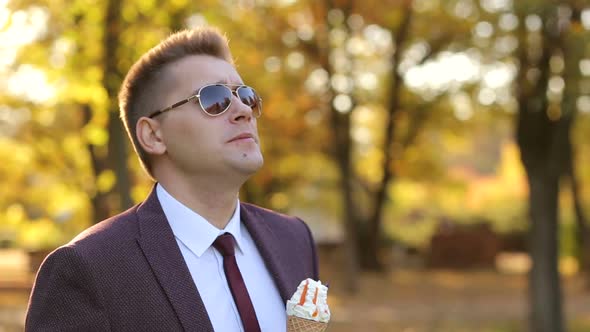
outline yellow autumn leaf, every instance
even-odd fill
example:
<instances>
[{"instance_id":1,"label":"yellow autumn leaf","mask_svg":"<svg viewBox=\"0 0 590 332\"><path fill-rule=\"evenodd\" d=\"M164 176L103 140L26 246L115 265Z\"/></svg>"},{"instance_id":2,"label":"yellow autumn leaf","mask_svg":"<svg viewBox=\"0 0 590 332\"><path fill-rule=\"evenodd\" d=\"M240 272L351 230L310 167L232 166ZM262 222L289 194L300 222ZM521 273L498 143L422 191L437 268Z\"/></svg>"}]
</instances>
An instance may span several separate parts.
<instances>
[{"instance_id":1,"label":"yellow autumn leaf","mask_svg":"<svg viewBox=\"0 0 590 332\"><path fill-rule=\"evenodd\" d=\"M99 175L97 179L97 187L98 191L103 193L106 192L110 191L113 187L115 183L116 179L115 173L111 170L106 170L99 174Z\"/></svg>"}]
</instances>

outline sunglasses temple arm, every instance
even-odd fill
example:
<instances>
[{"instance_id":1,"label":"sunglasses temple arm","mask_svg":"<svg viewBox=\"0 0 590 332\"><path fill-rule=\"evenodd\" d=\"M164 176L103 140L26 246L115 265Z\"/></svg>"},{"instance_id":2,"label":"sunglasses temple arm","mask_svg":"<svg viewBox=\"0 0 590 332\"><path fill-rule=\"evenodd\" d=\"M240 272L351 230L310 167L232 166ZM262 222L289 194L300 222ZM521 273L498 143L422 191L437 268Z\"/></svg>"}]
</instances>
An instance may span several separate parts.
<instances>
[{"instance_id":1,"label":"sunglasses temple arm","mask_svg":"<svg viewBox=\"0 0 590 332\"><path fill-rule=\"evenodd\" d=\"M195 98L198 96L192 96L184 100L178 102L166 108L155 112L150 115L149 114L149 118L153 118L163 113L171 110L178 107L183 105Z\"/></svg>"}]
</instances>

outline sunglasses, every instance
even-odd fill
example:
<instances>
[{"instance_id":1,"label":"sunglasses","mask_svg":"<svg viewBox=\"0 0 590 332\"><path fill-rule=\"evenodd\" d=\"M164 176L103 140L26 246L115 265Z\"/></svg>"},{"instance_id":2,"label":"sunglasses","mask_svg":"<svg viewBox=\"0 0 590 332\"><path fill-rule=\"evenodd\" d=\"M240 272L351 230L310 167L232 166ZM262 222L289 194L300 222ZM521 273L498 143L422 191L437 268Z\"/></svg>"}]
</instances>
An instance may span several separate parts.
<instances>
[{"instance_id":1,"label":"sunglasses","mask_svg":"<svg viewBox=\"0 0 590 332\"><path fill-rule=\"evenodd\" d=\"M261 114L262 108L262 100L253 88L245 85L237 85L216 83L207 85L200 88L197 93L166 108L156 111L149 115L149 118L153 118L163 113L183 105L194 100L198 102L204 112L210 116L219 116L228 110L232 102L232 95L235 95L243 103L252 109L254 117L258 118Z\"/></svg>"}]
</instances>

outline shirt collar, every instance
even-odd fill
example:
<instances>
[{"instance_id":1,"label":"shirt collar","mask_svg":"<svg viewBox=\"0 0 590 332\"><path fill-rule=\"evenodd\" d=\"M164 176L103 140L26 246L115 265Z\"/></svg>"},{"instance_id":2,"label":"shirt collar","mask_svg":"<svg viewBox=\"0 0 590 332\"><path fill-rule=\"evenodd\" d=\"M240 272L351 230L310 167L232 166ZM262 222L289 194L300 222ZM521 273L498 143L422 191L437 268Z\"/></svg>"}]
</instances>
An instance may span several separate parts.
<instances>
[{"instance_id":1,"label":"shirt collar","mask_svg":"<svg viewBox=\"0 0 590 332\"><path fill-rule=\"evenodd\" d=\"M231 233L236 242L236 249L241 252L243 247L243 242L240 219L240 207L239 200L236 198L236 207L233 214L225 228L221 230L211 224L203 217L180 202L167 192L159 182L156 187L157 196L168 221L176 238L181 242L199 258L213 243L218 236L224 233Z\"/></svg>"}]
</instances>

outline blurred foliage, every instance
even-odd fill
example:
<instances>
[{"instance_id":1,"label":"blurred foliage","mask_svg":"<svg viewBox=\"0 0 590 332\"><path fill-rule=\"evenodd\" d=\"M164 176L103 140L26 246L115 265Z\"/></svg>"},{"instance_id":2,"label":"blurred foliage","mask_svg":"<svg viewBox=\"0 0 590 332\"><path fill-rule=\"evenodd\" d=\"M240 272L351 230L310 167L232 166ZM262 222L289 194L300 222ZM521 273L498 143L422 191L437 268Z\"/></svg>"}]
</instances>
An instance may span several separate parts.
<instances>
[{"instance_id":1,"label":"blurred foliage","mask_svg":"<svg viewBox=\"0 0 590 332\"><path fill-rule=\"evenodd\" d=\"M466 224L485 218L500 232L526 229L526 190L518 153L512 141L514 58L515 45L514 6L526 6L529 20L515 24L535 24L535 13L555 6L548 1L411 0L414 17L405 47L401 50L391 36L404 16L402 1L353 1L352 16L345 17L336 0L334 10L323 13L317 1L192 1L126 0L121 3L120 41L117 50L117 73L108 78L119 82L132 63L145 51L175 29L206 24L217 25L227 33L242 78L257 89L264 99L264 114L259 124L266 161L262 170L246 185L243 198L282 211L321 216L321 220L305 219L311 224L341 225L342 211L339 189L339 169L331 154L334 140L330 127L331 91L354 97L355 105L350 109L353 165L360 193L371 192L383 177L384 142L391 77L389 57L397 50L404 53L400 64L403 112L398 115L394 163L396 179L389 184L384 221L385 235L409 245L423 245L443 218ZM94 147L99 156L106 154L109 99L103 83L104 68L103 45L105 2L86 0L12 0L0 11L0 178L0 242L21 246L53 246L66 241L93 222L92 197L111 191L118 178L112 170L95 173L88 148ZM590 143L586 136L590 129L588 65L578 64L575 75L561 75L567 84L581 85L575 100L580 111L573 131L579 175L585 206L590 205ZM317 46L336 49L330 59L334 68L345 68L346 75L329 75L318 51L309 41L323 33L329 20L341 27L329 32L330 38ZM132 176L131 196L137 202L143 199L152 186L139 167L134 155L127 160ZM428 113L412 143L402 148L404 138L421 108ZM570 47L583 58L590 58L588 43L576 42ZM575 23L576 38L588 39L588 24ZM355 197L362 203L369 200L361 194ZM85 105L92 110L89 118L84 112ZM565 193L564 206L571 206ZM360 206L370 210L369 203ZM566 208L564 222L569 219Z\"/></svg>"}]
</instances>

